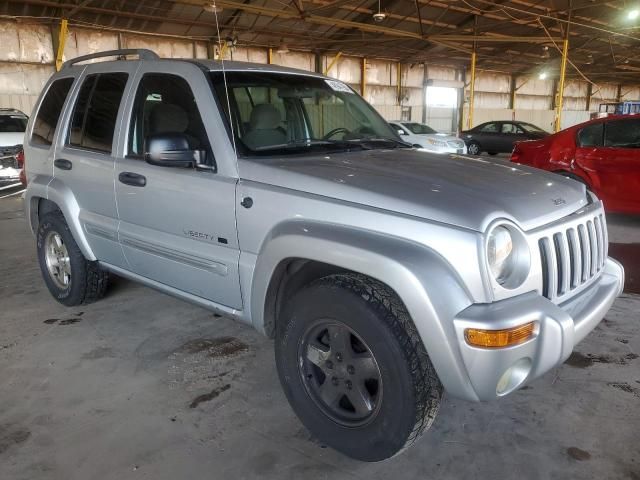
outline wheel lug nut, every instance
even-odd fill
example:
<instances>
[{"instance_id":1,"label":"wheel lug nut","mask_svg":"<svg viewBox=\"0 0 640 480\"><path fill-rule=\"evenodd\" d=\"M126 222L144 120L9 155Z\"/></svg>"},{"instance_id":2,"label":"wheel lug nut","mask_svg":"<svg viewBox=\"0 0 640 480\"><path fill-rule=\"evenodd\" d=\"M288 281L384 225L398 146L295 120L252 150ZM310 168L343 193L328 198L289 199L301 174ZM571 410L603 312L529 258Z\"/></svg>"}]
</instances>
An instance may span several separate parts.
<instances>
[{"instance_id":1,"label":"wheel lug nut","mask_svg":"<svg viewBox=\"0 0 640 480\"><path fill-rule=\"evenodd\" d=\"M341 353L336 353L336 359L339 363L340 362L342 361L342 357Z\"/></svg>"},{"instance_id":2,"label":"wheel lug nut","mask_svg":"<svg viewBox=\"0 0 640 480\"><path fill-rule=\"evenodd\" d=\"M352 382L350 380L346 380L345 382L347 389L351 390L352 388Z\"/></svg>"},{"instance_id":3,"label":"wheel lug nut","mask_svg":"<svg viewBox=\"0 0 640 480\"><path fill-rule=\"evenodd\" d=\"M331 379L333 385L336 386L339 384L339 381L337 377L332 377L332 381Z\"/></svg>"},{"instance_id":4,"label":"wheel lug nut","mask_svg":"<svg viewBox=\"0 0 640 480\"><path fill-rule=\"evenodd\" d=\"M355 373L355 368L351 365L350 364L347 368L347 372L352 375Z\"/></svg>"},{"instance_id":5,"label":"wheel lug nut","mask_svg":"<svg viewBox=\"0 0 640 480\"><path fill-rule=\"evenodd\" d=\"M326 367L329 369L333 369L333 362L329 360L328 359L325 363Z\"/></svg>"}]
</instances>

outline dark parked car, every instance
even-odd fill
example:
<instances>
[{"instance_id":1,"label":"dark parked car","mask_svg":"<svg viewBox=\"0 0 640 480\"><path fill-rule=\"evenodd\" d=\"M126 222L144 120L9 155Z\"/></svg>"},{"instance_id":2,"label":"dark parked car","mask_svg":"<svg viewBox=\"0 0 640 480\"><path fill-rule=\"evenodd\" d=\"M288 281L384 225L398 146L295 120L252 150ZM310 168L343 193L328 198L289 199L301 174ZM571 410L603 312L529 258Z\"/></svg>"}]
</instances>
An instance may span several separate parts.
<instances>
[{"instance_id":1,"label":"dark parked car","mask_svg":"<svg viewBox=\"0 0 640 480\"><path fill-rule=\"evenodd\" d=\"M508 153L512 151L515 142L526 140L537 140L546 137L549 133L534 125L526 122L512 121L495 121L481 124L467 131L463 131L461 136L467 146L469 154L477 155L483 152L493 155L500 153Z\"/></svg>"}]
</instances>

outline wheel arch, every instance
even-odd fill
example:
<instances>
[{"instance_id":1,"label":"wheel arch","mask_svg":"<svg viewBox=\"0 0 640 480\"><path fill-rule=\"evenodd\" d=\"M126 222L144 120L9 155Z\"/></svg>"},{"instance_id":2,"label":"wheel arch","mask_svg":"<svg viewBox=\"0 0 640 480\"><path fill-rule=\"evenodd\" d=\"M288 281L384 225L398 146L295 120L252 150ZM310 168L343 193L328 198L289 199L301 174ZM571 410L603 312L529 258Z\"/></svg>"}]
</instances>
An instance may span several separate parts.
<instances>
[{"instance_id":1,"label":"wheel arch","mask_svg":"<svg viewBox=\"0 0 640 480\"><path fill-rule=\"evenodd\" d=\"M264 243L255 266L250 298L252 322L255 328L273 337L279 311L287 297L314 279L333 273L342 272L359 273L381 282L393 292L405 306L445 387L451 393L462 398L475 399L463 365L452 320L457 313L471 304L470 296L449 264L436 252L406 239L340 226L301 221L293 221L277 227Z\"/></svg>"},{"instance_id":2,"label":"wheel arch","mask_svg":"<svg viewBox=\"0 0 640 480\"><path fill-rule=\"evenodd\" d=\"M41 178L37 175L29 184L25 198L25 205L32 232L36 233L41 218L48 213L59 211L63 216L77 244L86 259L92 261L96 259L83 231L79 218L80 209L77 201L71 190L58 179Z\"/></svg>"}]
</instances>

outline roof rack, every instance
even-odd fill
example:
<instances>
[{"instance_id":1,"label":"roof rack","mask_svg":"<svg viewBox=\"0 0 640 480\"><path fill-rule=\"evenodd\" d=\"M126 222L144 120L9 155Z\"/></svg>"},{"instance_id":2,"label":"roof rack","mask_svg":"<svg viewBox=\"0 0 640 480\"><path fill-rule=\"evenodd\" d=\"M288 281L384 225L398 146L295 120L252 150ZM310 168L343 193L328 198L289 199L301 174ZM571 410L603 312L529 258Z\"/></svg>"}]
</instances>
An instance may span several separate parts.
<instances>
[{"instance_id":1,"label":"roof rack","mask_svg":"<svg viewBox=\"0 0 640 480\"><path fill-rule=\"evenodd\" d=\"M62 69L69 68L75 64L92 59L108 57L123 57L131 55L137 55L140 60L156 60L160 58L155 52L147 49L120 49L116 50L112 50L85 55L73 58L63 63Z\"/></svg>"}]
</instances>

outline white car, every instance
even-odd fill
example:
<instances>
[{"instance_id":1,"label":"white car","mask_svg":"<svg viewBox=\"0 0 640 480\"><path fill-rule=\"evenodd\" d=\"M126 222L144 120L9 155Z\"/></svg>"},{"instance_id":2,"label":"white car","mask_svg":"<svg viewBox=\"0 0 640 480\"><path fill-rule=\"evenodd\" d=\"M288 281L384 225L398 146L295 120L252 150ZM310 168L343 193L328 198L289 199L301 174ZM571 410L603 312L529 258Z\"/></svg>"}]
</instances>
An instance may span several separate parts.
<instances>
[{"instance_id":1,"label":"white car","mask_svg":"<svg viewBox=\"0 0 640 480\"><path fill-rule=\"evenodd\" d=\"M464 141L454 136L438 132L427 125L415 122L399 121L391 121L389 125L396 129L402 140L413 145L435 153L443 153L466 154L467 148Z\"/></svg>"},{"instance_id":2,"label":"white car","mask_svg":"<svg viewBox=\"0 0 640 480\"><path fill-rule=\"evenodd\" d=\"M13 109L0 108L0 186L16 183L20 181L19 175L23 165L23 148L24 134L28 120L28 118L23 112Z\"/></svg>"}]
</instances>

